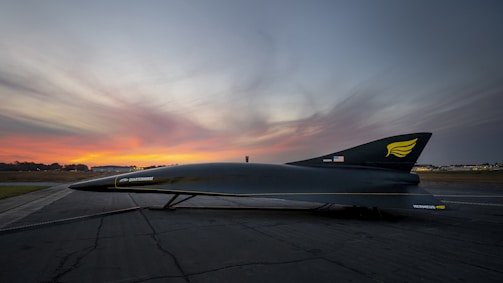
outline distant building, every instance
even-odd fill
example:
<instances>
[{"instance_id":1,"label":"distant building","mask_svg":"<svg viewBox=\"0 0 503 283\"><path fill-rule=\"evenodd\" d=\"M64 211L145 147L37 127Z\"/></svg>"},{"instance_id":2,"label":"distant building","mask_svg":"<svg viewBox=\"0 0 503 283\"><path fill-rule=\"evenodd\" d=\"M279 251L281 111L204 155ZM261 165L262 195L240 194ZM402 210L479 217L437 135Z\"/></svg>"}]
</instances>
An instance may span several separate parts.
<instances>
[{"instance_id":1,"label":"distant building","mask_svg":"<svg viewBox=\"0 0 503 283\"><path fill-rule=\"evenodd\" d=\"M493 164L484 163L486 164L474 165L447 165L442 166L428 165L417 165L413 167L412 171L415 172L438 171L488 171L501 170L503 169L502 164L497 163Z\"/></svg>"},{"instance_id":2,"label":"distant building","mask_svg":"<svg viewBox=\"0 0 503 283\"><path fill-rule=\"evenodd\" d=\"M427 164L429 165L417 165L413 167L411 171L415 172L419 172L434 171L438 170L438 167L434 166L435 165L431 165Z\"/></svg>"},{"instance_id":3,"label":"distant building","mask_svg":"<svg viewBox=\"0 0 503 283\"><path fill-rule=\"evenodd\" d=\"M97 166L91 167L91 171L94 172L110 172L125 173L139 170L134 166L116 166L110 165L108 166Z\"/></svg>"}]
</instances>

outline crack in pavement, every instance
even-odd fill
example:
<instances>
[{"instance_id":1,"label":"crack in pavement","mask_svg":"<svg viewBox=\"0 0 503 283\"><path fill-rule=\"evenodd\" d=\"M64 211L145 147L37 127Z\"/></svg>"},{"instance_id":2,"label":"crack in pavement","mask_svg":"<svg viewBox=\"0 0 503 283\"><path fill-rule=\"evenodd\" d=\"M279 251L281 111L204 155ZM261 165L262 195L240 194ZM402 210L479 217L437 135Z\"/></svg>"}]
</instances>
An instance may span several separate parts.
<instances>
[{"instance_id":1,"label":"crack in pavement","mask_svg":"<svg viewBox=\"0 0 503 283\"><path fill-rule=\"evenodd\" d=\"M240 225L253 231L261 234L271 238L277 241L288 244L292 247L308 253L313 253L309 250L307 250L301 246L291 242L286 239L280 238L265 232L241 222L236 223ZM346 265L341 262L332 260L328 258L322 256L318 256L318 257L307 258L306 260L315 259L320 259L324 260L333 264L335 264L343 268L359 274L368 278L373 279L372 276L369 275L365 273L360 270L350 267Z\"/></svg>"},{"instance_id":2,"label":"crack in pavement","mask_svg":"<svg viewBox=\"0 0 503 283\"><path fill-rule=\"evenodd\" d=\"M157 232L148 218L145 214L142 208L139 211L152 231L152 233L150 234L152 238L156 244L157 248L162 252L170 256L179 270L182 275L183 276L178 278L183 278L187 282L191 282L181 265L176 256L171 252L163 247L162 248L161 240L157 237ZM129 196L135 205L139 206L138 205L134 198L132 197L130 193L128 193Z\"/></svg>"},{"instance_id":3,"label":"crack in pavement","mask_svg":"<svg viewBox=\"0 0 503 283\"><path fill-rule=\"evenodd\" d=\"M315 257L310 257L292 260L278 261L264 261L248 262L228 265L216 268L201 271L197 272L187 273L186 276L189 277L202 275L210 273L217 272L228 269L260 265L280 265L296 263L300 263L317 260L322 260L330 263L335 264L345 269L347 269L363 276L377 282L373 277L359 270L349 267L344 264L340 262L329 259L321 256ZM134 281L135 283L146 282L151 280L162 279L176 278L180 278L180 276L157 276L155 277L141 279L138 281Z\"/></svg>"},{"instance_id":4,"label":"crack in pavement","mask_svg":"<svg viewBox=\"0 0 503 283\"><path fill-rule=\"evenodd\" d=\"M197 272L187 273L184 271L181 265L173 253L163 248L157 232L146 215L143 210L139 210L152 231L151 237L153 238L157 246L162 252L167 254L172 257L176 265L182 274L186 282L190 282L190 277L221 271L227 269L258 265L278 265L298 263L315 260L322 260L341 267L350 271L354 272L367 278L371 279L373 277L361 271L348 266L340 262L329 259L323 256L311 256L298 259L279 261L260 261L237 263ZM286 243L292 247L312 255L312 252L300 246L275 236L263 231L258 228L250 226L242 222L238 221L231 224L221 225L224 226L241 226L273 239L279 242ZM154 277L140 279L133 282L145 282L151 280L155 280L173 278L183 278L180 276L152 276ZM132 197L130 196L134 203L136 203ZM271 227L276 225L267 225Z\"/></svg>"},{"instance_id":5,"label":"crack in pavement","mask_svg":"<svg viewBox=\"0 0 503 283\"><path fill-rule=\"evenodd\" d=\"M193 276L202 275L208 273L216 272L221 271L227 269L237 268L242 267L258 265L281 265L286 264L299 263L316 260L324 260L330 262L332 262L323 257L308 257L306 258L297 259L293 260L277 261L273 262L269 261L263 261L249 262L229 265L202 271L186 274L189 276Z\"/></svg>"},{"instance_id":6,"label":"crack in pavement","mask_svg":"<svg viewBox=\"0 0 503 283\"><path fill-rule=\"evenodd\" d=\"M183 278L183 276L175 275L171 276L167 275L159 275L157 276L147 276L139 277L125 278L118 280L111 281L107 281L105 282L114 283L137 283L146 282L154 280L167 279L174 279Z\"/></svg>"},{"instance_id":7,"label":"crack in pavement","mask_svg":"<svg viewBox=\"0 0 503 283\"><path fill-rule=\"evenodd\" d=\"M65 256L60 262L55 272L57 274L50 280L46 283L54 283L61 282L58 280L64 276L72 271L77 268L81 261L94 251L97 249L100 235L103 225L103 217L102 217L98 226L96 234L93 245L78 251L76 251ZM79 254L79 252L83 254L77 257L72 265L67 268L63 270L64 265L65 266L72 256Z\"/></svg>"},{"instance_id":8,"label":"crack in pavement","mask_svg":"<svg viewBox=\"0 0 503 283\"><path fill-rule=\"evenodd\" d=\"M257 233L264 235L281 243L286 243L292 247L304 251L309 252L299 245L292 243L286 239L280 238L270 234L258 229L255 227L250 226L245 223L241 222L235 222L236 224L251 230ZM279 225L269 225L266 227L272 227L277 226Z\"/></svg>"},{"instance_id":9,"label":"crack in pavement","mask_svg":"<svg viewBox=\"0 0 503 283\"><path fill-rule=\"evenodd\" d=\"M333 264L335 264L341 267L356 273L368 278L376 282L382 282L376 279L372 276L362 271L346 265L344 263L330 259L323 257L321 257L325 260Z\"/></svg>"},{"instance_id":10,"label":"crack in pavement","mask_svg":"<svg viewBox=\"0 0 503 283\"><path fill-rule=\"evenodd\" d=\"M499 270L495 269L485 266L478 264L476 264L462 260L460 260L460 262L469 266L475 267L486 270L487 271L491 271L496 273L503 274L503 272Z\"/></svg>"}]
</instances>

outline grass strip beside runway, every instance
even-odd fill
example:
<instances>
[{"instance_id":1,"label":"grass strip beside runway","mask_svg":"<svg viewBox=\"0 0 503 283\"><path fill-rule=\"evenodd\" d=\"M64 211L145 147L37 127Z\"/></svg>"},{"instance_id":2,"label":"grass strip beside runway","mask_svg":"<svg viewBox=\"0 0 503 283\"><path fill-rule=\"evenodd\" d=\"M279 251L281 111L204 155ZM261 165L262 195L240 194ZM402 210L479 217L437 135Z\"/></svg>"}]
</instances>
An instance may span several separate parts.
<instances>
[{"instance_id":1,"label":"grass strip beside runway","mask_svg":"<svg viewBox=\"0 0 503 283\"><path fill-rule=\"evenodd\" d=\"M42 189L48 188L48 186L0 186L0 199L2 199L19 195L23 194Z\"/></svg>"},{"instance_id":2,"label":"grass strip beside runway","mask_svg":"<svg viewBox=\"0 0 503 283\"><path fill-rule=\"evenodd\" d=\"M0 182L50 182L69 183L87 179L99 178L119 174L116 172L84 172L80 171L76 172L70 171L0 171Z\"/></svg>"}]
</instances>

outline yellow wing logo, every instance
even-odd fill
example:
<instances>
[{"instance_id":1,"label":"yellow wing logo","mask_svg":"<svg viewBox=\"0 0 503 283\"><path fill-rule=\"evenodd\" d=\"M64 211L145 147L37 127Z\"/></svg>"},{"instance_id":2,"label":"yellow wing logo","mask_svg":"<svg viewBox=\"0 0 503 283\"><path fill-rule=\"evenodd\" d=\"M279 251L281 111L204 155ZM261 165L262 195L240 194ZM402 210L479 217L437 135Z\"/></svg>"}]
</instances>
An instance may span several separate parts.
<instances>
[{"instance_id":1,"label":"yellow wing logo","mask_svg":"<svg viewBox=\"0 0 503 283\"><path fill-rule=\"evenodd\" d=\"M391 143L387 145L388 152L386 156L387 157L391 154L397 157L402 158L406 156L410 153L412 152L412 150L415 146L418 139L419 138L414 138L416 139L406 141L396 142Z\"/></svg>"}]
</instances>

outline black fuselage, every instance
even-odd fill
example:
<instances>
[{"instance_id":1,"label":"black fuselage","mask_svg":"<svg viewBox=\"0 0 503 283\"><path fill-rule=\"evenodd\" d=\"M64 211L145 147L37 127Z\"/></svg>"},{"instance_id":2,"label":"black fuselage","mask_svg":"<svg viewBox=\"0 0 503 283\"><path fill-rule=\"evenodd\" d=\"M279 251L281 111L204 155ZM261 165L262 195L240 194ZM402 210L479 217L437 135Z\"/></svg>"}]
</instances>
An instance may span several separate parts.
<instances>
[{"instance_id":1,"label":"black fuselage","mask_svg":"<svg viewBox=\"0 0 503 283\"><path fill-rule=\"evenodd\" d=\"M355 205L355 199L359 199L358 205L365 205L360 203L362 198L379 194L399 194L404 192L403 188L417 185L419 181L418 175L386 169L360 166L341 166L337 168L321 168L290 165L257 164L245 163L207 163L203 164L184 165L158 168L124 174L73 184L69 188L81 190L106 191L112 190L119 191L155 192L206 195L237 196L271 197L275 198Z\"/></svg>"}]
</instances>

